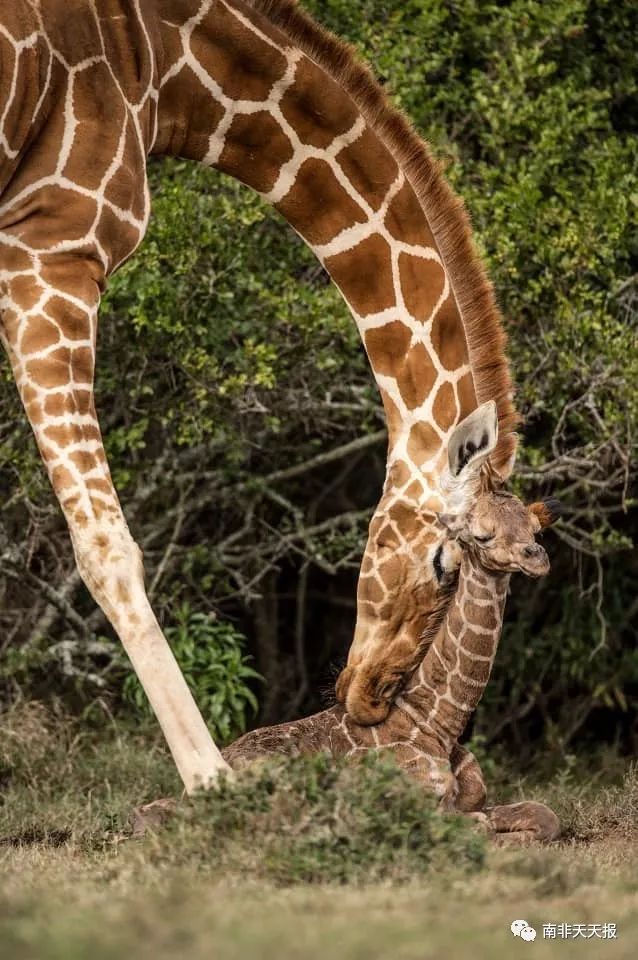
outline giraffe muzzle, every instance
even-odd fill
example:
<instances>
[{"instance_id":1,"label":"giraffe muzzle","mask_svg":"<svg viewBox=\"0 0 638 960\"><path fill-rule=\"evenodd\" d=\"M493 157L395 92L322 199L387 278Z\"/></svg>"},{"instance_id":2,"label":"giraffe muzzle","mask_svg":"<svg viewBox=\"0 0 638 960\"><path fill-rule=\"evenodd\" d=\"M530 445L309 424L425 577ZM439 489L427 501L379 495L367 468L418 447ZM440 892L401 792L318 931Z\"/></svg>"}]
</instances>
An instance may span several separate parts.
<instances>
[{"instance_id":1,"label":"giraffe muzzle","mask_svg":"<svg viewBox=\"0 0 638 960\"><path fill-rule=\"evenodd\" d=\"M346 665L341 671L337 679L335 686L335 695L337 700L340 704L345 705L348 691L354 675L355 669L352 665Z\"/></svg>"},{"instance_id":2,"label":"giraffe muzzle","mask_svg":"<svg viewBox=\"0 0 638 960\"><path fill-rule=\"evenodd\" d=\"M385 701L374 699L367 699L357 696L355 692L350 694L346 699L346 711L351 718L358 724L362 726L372 726L383 722L387 717L390 711L392 704L392 700Z\"/></svg>"},{"instance_id":3,"label":"giraffe muzzle","mask_svg":"<svg viewBox=\"0 0 638 960\"><path fill-rule=\"evenodd\" d=\"M544 548L539 543L534 543L523 548L518 566L523 573L532 577L539 577L545 575L549 572L550 566L549 558Z\"/></svg>"},{"instance_id":4,"label":"giraffe muzzle","mask_svg":"<svg viewBox=\"0 0 638 960\"><path fill-rule=\"evenodd\" d=\"M346 667L337 681L337 698L345 705L346 711L356 723L365 726L374 725L382 722L387 718L396 695L401 685L401 680L395 677L385 680L381 677L372 676L363 664L360 668Z\"/></svg>"}]
</instances>

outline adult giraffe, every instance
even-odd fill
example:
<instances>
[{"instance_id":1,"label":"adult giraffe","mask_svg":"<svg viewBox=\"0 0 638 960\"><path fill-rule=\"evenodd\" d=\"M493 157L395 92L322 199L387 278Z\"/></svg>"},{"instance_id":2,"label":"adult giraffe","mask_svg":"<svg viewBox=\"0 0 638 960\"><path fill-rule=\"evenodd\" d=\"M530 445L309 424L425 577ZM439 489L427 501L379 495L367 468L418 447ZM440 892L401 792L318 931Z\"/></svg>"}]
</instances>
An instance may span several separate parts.
<instances>
[{"instance_id":1,"label":"adult giraffe","mask_svg":"<svg viewBox=\"0 0 638 960\"><path fill-rule=\"evenodd\" d=\"M0 328L22 399L50 477L68 523L79 571L121 638L161 724L187 789L209 782L223 765L145 597L141 554L130 535L108 469L93 401L97 309L107 278L140 244L150 215L145 166L148 154L173 154L205 163L238 177L270 200L312 247L348 302L362 335L387 413L389 433L388 471L382 499L372 521L359 584L356 634L340 690L352 715L367 723L385 717L400 679L418 663L424 635L438 618L460 555L438 514L447 508L440 481L448 446L459 452L449 493L457 509L469 506L476 489L479 454L490 445L492 471L506 478L515 452L514 419L502 329L490 286L472 248L467 218L422 143L349 50L285 0L13 0L0 13ZM501 430L495 449L495 413Z\"/></svg>"}]
</instances>

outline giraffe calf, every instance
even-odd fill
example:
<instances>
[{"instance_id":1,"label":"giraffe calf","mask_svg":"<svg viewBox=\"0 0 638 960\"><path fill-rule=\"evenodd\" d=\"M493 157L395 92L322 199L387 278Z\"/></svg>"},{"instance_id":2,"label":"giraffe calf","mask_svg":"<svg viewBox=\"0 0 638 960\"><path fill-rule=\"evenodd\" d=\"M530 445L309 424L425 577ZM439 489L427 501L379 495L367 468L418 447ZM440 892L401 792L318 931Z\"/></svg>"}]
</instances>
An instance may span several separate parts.
<instances>
[{"instance_id":1,"label":"giraffe calf","mask_svg":"<svg viewBox=\"0 0 638 960\"><path fill-rule=\"evenodd\" d=\"M432 746L425 737L415 736L411 742L391 741L390 729L396 725L389 721L379 726L390 728L382 733L371 727L357 727L349 722L343 707L338 705L310 717L252 731L237 740L222 752L233 769L238 770L272 755L296 756L327 752L335 756L360 756L370 750L385 750L392 753L400 767L422 784L426 790L438 796L442 811L466 814L500 844L526 844L536 841L547 842L555 840L560 835L560 822L554 812L544 804L534 801L525 801L502 805L486 806L487 791L480 766L472 752L459 744L455 745L447 761L444 756L426 753ZM156 804L150 804L152 815Z\"/></svg>"},{"instance_id":2,"label":"giraffe calf","mask_svg":"<svg viewBox=\"0 0 638 960\"><path fill-rule=\"evenodd\" d=\"M392 752L399 766L437 797L442 809L469 814L494 835L506 835L511 842L556 839L560 830L557 816L544 804L528 802L488 807L484 778L475 756L457 743L487 684L499 641L513 552L536 559L534 534L557 518L557 505L552 500L527 507L516 498L503 493L498 515L487 520L482 511L482 498L477 498L477 516L472 515L455 530L466 546L461 565L456 593L442 625L419 666L383 722L375 725L358 725L340 703L313 716L249 732L225 749L223 756L234 769L271 754L299 755L327 752L337 757L358 757L371 750ZM546 557L539 569L546 571ZM500 525L507 531L510 547ZM454 518L445 521L454 527Z\"/></svg>"}]
</instances>

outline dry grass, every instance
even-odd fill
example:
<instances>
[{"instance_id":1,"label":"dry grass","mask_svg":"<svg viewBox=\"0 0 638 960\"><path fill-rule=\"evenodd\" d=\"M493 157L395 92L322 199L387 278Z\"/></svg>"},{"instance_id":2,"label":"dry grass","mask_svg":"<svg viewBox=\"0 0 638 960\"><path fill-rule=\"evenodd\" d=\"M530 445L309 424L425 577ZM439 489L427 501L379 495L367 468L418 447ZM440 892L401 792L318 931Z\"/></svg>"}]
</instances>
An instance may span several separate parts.
<instances>
[{"instance_id":1,"label":"dry grass","mask_svg":"<svg viewBox=\"0 0 638 960\"><path fill-rule=\"evenodd\" d=\"M181 956L220 960L258 956L263 958L397 958L508 958L520 951L533 951L536 956L633 958L638 942L638 775L630 769L620 784L605 787L558 780L525 793L553 804L566 823L566 839L552 848L520 850L491 849L484 870L472 873L453 859L406 883L276 885L223 867L199 848L202 825L183 817L177 827L140 841L116 842L115 835L133 805L161 796L179 796L178 782L160 744L114 727L96 737L31 705L4 718L0 735L0 778L4 803L0 813L0 940L3 957L19 960L71 960L88 956L97 960L133 955L139 959ZM511 937L509 922L522 917L540 930L543 923L617 923L619 938L585 946L577 940L549 941L539 937L532 948ZM263 847L253 836L255 857Z\"/></svg>"}]
</instances>

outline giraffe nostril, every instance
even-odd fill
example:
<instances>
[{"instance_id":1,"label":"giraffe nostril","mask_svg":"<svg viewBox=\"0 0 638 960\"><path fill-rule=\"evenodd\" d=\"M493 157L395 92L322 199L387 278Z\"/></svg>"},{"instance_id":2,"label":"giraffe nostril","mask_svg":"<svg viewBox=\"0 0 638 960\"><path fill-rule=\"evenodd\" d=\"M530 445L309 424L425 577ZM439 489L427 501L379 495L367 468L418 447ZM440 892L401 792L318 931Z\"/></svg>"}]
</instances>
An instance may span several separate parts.
<instances>
[{"instance_id":1,"label":"giraffe nostril","mask_svg":"<svg viewBox=\"0 0 638 960\"><path fill-rule=\"evenodd\" d=\"M539 544L530 544L524 548L523 553L524 556L529 558L536 557L540 556L542 548Z\"/></svg>"},{"instance_id":2,"label":"giraffe nostril","mask_svg":"<svg viewBox=\"0 0 638 960\"><path fill-rule=\"evenodd\" d=\"M381 702L392 700L398 690L401 680L400 676L399 678L395 678L378 688L374 702L375 706L379 706Z\"/></svg>"}]
</instances>

